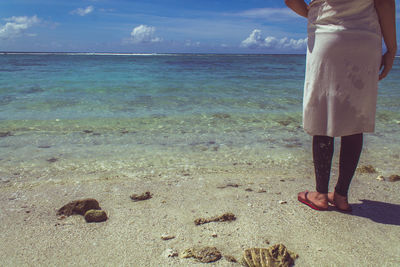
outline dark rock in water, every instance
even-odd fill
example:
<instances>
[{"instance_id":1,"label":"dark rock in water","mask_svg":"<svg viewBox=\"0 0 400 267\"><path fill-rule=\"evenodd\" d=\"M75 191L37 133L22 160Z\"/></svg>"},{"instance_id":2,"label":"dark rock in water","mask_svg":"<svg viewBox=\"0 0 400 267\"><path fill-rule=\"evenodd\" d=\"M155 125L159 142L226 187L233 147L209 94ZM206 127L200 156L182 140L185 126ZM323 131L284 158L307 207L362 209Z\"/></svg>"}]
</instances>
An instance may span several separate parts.
<instances>
[{"instance_id":1,"label":"dark rock in water","mask_svg":"<svg viewBox=\"0 0 400 267\"><path fill-rule=\"evenodd\" d=\"M94 132L91 130L84 130L83 133L89 134Z\"/></svg>"},{"instance_id":2,"label":"dark rock in water","mask_svg":"<svg viewBox=\"0 0 400 267\"><path fill-rule=\"evenodd\" d=\"M145 192L145 193L138 195L139 194L134 194L130 196L131 199L135 201L140 201L150 199L152 196L150 192Z\"/></svg>"},{"instance_id":3,"label":"dark rock in water","mask_svg":"<svg viewBox=\"0 0 400 267\"><path fill-rule=\"evenodd\" d=\"M297 121L293 118L289 117L287 118L274 120L281 125L286 127L287 126L291 124L297 123L295 122Z\"/></svg>"},{"instance_id":4,"label":"dark rock in water","mask_svg":"<svg viewBox=\"0 0 400 267\"><path fill-rule=\"evenodd\" d=\"M60 208L57 212L57 215L64 215L69 216L75 214L85 215L85 213L89 210L100 210L99 202L97 200L93 199L85 199L81 200L76 200L69 203Z\"/></svg>"},{"instance_id":5,"label":"dark rock in water","mask_svg":"<svg viewBox=\"0 0 400 267\"><path fill-rule=\"evenodd\" d=\"M282 244L277 244L267 248L255 248L245 249L243 257L241 260L241 264L248 267L289 267L293 265L296 258L298 258L298 255L290 251Z\"/></svg>"},{"instance_id":6,"label":"dark rock in water","mask_svg":"<svg viewBox=\"0 0 400 267\"><path fill-rule=\"evenodd\" d=\"M53 157L49 159L47 159L48 162L53 163L59 160L58 159L58 158Z\"/></svg>"},{"instance_id":7,"label":"dark rock in water","mask_svg":"<svg viewBox=\"0 0 400 267\"><path fill-rule=\"evenodd\" d=\"M183 258L189 258L193 257L197 260L201 262L206 263L214 262L220 259L221 259L222 255L220 251L215 247L205 247L203 248L191 248L187 249L181 253L180 257Z\"/></svg>"},{"instance_id":8,"label":"dark rock in water","mask_svg":"<svg viewBox=\"0 0 400 267\"><path fill-rule=\"evenodd\" d=\"M46 149L52 147L49 145L39 145L38 148Z\"/></svg>"},{"instance_id":9,"label":"dark rock in water","mask_svg":"<svg viewBox=\"0 0 400 267\"><path fill-rule=\"evenodd\" d=\"M152 116L151 114L151 118L159 119L168 117L164 114L153 114ZM153 97L149 96L150 99L153 99L151 98Z\"/></svg>"},{"instance_id":10,"label":"dark rock in water","mask_svg":"<svg viewBox=\"0 0 400 267\"><path fill-rule=\"evenodd\" d=\"M222 119L226 119L231 117L231 115L224 113L218 113L211 115L215 118Z\"/></svg>"},{"instance_id":11,"label":"dark rock in water","mask_svg":"<svg viewBox=\"0 0 400 267\"><path fill-rule=\"evenodd\" d=\"M212 217L208 219L203 218L199 218L194 221L195 225L199 225L211 222L219 222L232 221L237 219L233 213L225 213L224 215Z\"/></svg>"},{"instance_id":12,"label":"dark rock in water","mask_svg":"<svg viewBox=\"0 0 400 267\"><path fill-rule=\"evenodd\" d=\"M9 132L0 132L0 137L5 137L12 136L12 133L8 131Z\"/></svg>"},{"instance_id":13,"label":"dark rock in water","mask_svg":"<svg viewBox=\"0 0 400 267\"><path fill-rule=\"evenodd\" d=\"M84 219L85 217L86 222L90 223L91 222L102 222L107 220L108 219L105 211L101 210L100 210L90 209L92 210L88 210L84 215Z\"/></svg>"},{"instance_id":14,"label":"dark rock in water","mask_svg":"<svg viewBox=\"0 0 400 267\"><path fill-rule=\"evenodd\" d=\"M302 145L302 143L298 142L294 143L288 144L283 145L288 148L295 148L303 146Z\"/></svg>"},{"instance_id":15,"label":"dark rock in water","mask_svg":"<svg viewBox=\"0 0 400 267\"><path fill-rule=\"evenodd\" d=\"M6 105L10 103L16 99L16 97L11 96L7 95L3 95L0 99L0 105ZM1 72L1 68L0 70Z\"/></svg>"},{"instance_id":16,"label":"dark rock in water","mask_svg":"<svg viewBox=\"0 0 400 267\"><path fill-rule=\"evenodd\" d=\"M365 174L370 173L368 174L375 173L377 172L373 166L371 165L364 165L362 166L361 166L358 168L357 169L358 172Z\"/></svg>"},{"instance_id":17,"label":"dark rock in water","mask_svg":"<svg viewBox=\"0 0 400 267\"><path fill-rule=\"evenodd\" d=\"M389 181L392 182L400 181L400 176L398 175L392 175L389 177Z\"/></svg>"},{"instance_id":18,"label":"dark rock in water","mask_svg":"<svg viewBox=\"0 0 400 267\"><path fill-rule=\"evenodd\" d=\"M43 90L40 86L33 86L24 92L27 94L32 94L37 93L44 92L44 88Z\"/></svg>"}]
</instances>

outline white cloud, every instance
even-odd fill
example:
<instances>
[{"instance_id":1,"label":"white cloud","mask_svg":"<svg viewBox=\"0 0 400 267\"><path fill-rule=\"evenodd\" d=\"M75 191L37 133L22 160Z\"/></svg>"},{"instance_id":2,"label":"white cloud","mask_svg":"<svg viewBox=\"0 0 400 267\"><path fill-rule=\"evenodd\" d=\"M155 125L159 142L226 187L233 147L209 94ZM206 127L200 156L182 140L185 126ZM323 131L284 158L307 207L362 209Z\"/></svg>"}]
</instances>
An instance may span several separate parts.
<instances>
[{"instance_id":1,"label":"white cloud","mask_svg":"<svg viewBox=\"0 0 400 267\"><path fill-rule=\"evenodd\" d=\"M84 16L90 14L92 11L93 13L94 8L93 6L89 6L85 8L78 8L70 12L70 14L76 14L82 16Z\"/></svg>"},{"instance_id":2,"label":"white cloud","mask_svg":"<svg viewBox=\"0 0 400 267\"><path fill-rule=\"evenodd\" d=\"M247 39L243 40L241 44L242 47L255 48L259 47L264 45L264 41L265 41L262 36L261 31L257 29L255 29L250 35Z\"/></svg>"},{"instance_id":3,"label":"white cloud","mask_svg":"<svg viewBox=\"0 0 400 267\"><path fill-rule=\"evenodd\" d=\"M242 41L241 46L242 47L254 49L260 48L283 49L301 50L307 48L307 38L301 39L296 40L285 37L281 39L277 39L277 38L272 36L268 36L264 38L262 35L261 30L255 29L250 35L249 37Z\"/></svg>"},{"instance_id":4,"label":"white cloud","mask_svg":"<svg viewBox=\"0 0 400 267\"><path fill-rule=\"evenodd\" d=\"M14 38L19 36L25 31L29 28L36 24L37 24L41 21L40 20L36 15L31 17L24 16L20 16L18 17L14 16L10 18L5 18L6 24L4 25L0 25L0 39L9 39Z\"/></svg>"},{"instance_id":5,"label":"white cloud","mask_svg":"<svg viewBox=\"0 0 400 267\"><path fill-rule=\"evenodd\" d=\"M190 41L192 40L187 40L184 45L187 47L198 47L200 46L200 42L196 41L197 42Z\"/></svg>"},{"instance_id":6,"label":"white cloud","mask_svg":"<svg viewBox=\"0 0 400 267\"><path fill-rule=\"evenodd\" d=\"M236 14L237 15L244 17L253 18L260 18L266 20L279 21L296 18L297 16L294 12L287 8L257 8L259 9L254 9L246 10L240 13Z\"/></svg>"},{"instance_id":7,"label":"white cloud","mask_svg":"<svg viewBox=\"0 0 400 267\"><path fill-rule=\"evenodd\" d=\"M152 43L161 42L162 40L161 38L157 37L154 35L155 31L155 27L145 25L141 25L134 28L131 33L131 39L133 43Z\"/></svg>"}]
</instances>

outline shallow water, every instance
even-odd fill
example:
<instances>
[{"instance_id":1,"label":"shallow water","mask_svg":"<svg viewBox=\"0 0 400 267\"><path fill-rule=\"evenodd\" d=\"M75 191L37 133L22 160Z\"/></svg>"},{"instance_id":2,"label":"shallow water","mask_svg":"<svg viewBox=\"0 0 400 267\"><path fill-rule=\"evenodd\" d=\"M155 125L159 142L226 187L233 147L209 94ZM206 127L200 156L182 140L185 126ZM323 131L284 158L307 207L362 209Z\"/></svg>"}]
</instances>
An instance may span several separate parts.
<instances>
[{"instance_id":1,"label":"shallow water","mask_svg":"<svg viewBox=\"0 0 400 267\"><path fill-rule=\"evenodd\" d=\"M304 133L301 127L301 112L305 59L303 55L71 55L56 54L38 55L10 54L0 56L0 176L3 181L30 180L46 180L54 178L109 176L124 175L128 177L152 175L160 177L171 170L181 170L228 171L233 168L262 168L277 172L290 170L300 176L308 174L312 165L310 155L310 137ZM376 133L366 135L362 163L374 164L384 176L400 172L398 165L400 150L400 92L398 88L400 80L400 66L397 60L390 76L380 83Z\"/></svg>"}]
</instances>

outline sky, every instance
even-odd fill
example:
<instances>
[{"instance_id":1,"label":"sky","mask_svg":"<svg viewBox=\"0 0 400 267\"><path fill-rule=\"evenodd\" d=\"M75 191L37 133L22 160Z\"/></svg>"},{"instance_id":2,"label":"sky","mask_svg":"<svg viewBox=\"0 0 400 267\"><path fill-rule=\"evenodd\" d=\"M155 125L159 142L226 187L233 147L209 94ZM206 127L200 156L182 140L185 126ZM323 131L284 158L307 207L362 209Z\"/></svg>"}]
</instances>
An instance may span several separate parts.
<instances>
[{"instance_id":1,"label":"sky","mask_svg":"<svg viewBox=\"0 0 400 267\"><path fill-rule=\"evenodd\" d=\"M290 53L303 54L306 50L306 19L298 16L286 7L283 0L143 0L137 1L129 0L0 0L0 51L59 52L101 52L144 53ZM400 0L396 0L397 10L400 14L399 4Z\"/></svg>"}]
</instances>

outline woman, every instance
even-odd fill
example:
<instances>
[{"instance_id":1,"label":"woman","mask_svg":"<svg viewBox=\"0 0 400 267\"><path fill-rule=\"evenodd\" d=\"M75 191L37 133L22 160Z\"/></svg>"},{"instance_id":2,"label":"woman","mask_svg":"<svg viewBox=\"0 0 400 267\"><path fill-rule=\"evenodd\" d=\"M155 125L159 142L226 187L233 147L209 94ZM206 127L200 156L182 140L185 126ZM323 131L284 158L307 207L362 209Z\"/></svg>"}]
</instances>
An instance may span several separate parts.
<instances>
[{"instance_id":1,"label":"woman","mask_svg":"<svg viewBox=\"0 0 400 267\"><path fill-rule=\"evenodd\" d=\"M313 156L316 179L316 192L302 192L298 194L298 200L316 210L326 210L330 202L342 211L352 211L347 198L350 183L356 169L363 145L363 132L374 132L378 81L387 76L392 67L397 50L395 22L395 0L313 0L309 5L303 0L285 0L286 5L298 14L308 18L308 44L303 107L303 125L306 132L313 136ZM341 137L341 144L339 164L339 178L333 193L328 193L328 187L334 147L334 137ZM382 57L382 36L387 49Z\"/></svg>"}]
</instances>

